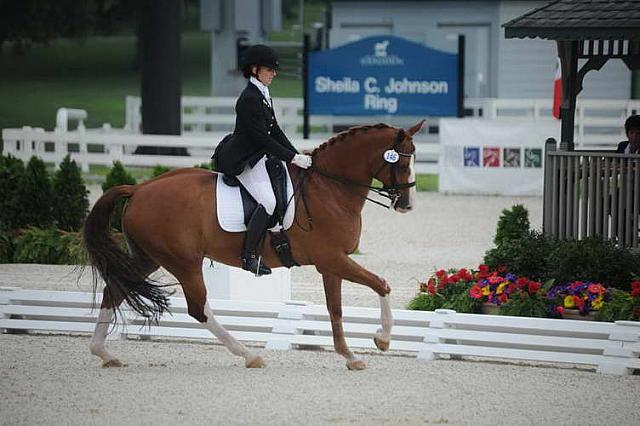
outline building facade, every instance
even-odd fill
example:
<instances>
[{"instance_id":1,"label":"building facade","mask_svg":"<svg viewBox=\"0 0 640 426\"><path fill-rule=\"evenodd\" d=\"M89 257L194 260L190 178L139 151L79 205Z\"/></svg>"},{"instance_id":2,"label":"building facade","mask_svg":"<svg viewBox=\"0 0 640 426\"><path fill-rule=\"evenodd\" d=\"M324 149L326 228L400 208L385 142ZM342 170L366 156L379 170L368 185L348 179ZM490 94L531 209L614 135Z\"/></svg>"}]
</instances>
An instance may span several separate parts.
<instances>
[{"instance_id":1,"label":"building facade","mask_svg":"<svg viewBox=\"0 0 640 426\"><path fill-rule=\"evenodd\" d=\"M557 60L556 43L538 39L505 39L502 24L548 2L542 1L495 0L477 1L462 1L331 1L330 6L329 47L333 48L368 36L388 34L402 37L448 52L457 52L457 34L465 34L465 98L551 98ZM620 59L607 62L600 72L591 72L586 75L580 99L629 99L631 95L631 73Z\"/></svg>"}]
</instances>

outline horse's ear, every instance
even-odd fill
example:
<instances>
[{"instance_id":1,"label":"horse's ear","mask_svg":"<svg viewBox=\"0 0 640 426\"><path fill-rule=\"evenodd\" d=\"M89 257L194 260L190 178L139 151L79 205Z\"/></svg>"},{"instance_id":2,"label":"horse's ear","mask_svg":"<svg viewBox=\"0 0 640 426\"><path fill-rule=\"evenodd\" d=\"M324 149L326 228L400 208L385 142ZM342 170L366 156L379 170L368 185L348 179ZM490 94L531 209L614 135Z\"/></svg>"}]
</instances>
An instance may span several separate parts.
<instances>
[{"instance_id":1,"label":"horse's ear","mask_svg":"<svg viewBox=\"0 0 640 426\"><path fill-rule=\"evenodd\" d=\"M407 130L407 133L411 135L412 136L418 132L423 126L426 120L422 119L424 120L422 120Z\"/></svg>"}]
</instances>

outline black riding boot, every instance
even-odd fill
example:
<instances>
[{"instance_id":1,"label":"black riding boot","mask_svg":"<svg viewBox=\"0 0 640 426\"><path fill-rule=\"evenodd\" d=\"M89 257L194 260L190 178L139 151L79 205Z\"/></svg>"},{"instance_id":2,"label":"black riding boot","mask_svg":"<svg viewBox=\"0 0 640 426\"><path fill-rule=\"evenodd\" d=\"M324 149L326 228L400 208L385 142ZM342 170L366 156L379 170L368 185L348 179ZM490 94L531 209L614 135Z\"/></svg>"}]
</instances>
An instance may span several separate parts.
<instances>
[{"instance_id":1,"label":"black riding boot","mask_svg":"<svg viewBox=\"0 0 640 426\"><path fill-rule=\"evenodd\" d=\"M242 255L242 268L255 274L258 276L271 274L271 269L263 263L256 253L257 247L267 229L268 222L270 217L266 212L263 205L258 205L251 217L247 226L247 233L245 239Z\"/></svg>"}]
</instances>

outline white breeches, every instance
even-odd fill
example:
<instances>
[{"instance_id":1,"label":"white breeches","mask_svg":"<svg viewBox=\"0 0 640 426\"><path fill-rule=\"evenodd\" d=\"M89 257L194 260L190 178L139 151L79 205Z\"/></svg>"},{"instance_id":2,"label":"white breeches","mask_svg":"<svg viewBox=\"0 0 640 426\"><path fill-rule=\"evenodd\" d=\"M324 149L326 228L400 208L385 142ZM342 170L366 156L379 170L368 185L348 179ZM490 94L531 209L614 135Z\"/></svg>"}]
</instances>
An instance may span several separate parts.
<instances>
[{"instance_id":1,"label":"white breeches","mask_svg":"<svg viewBox=\"0 0 640 426\"><path fill-rule=\"evenodd\" d=\"M242 173L237 176L237 178L247 190L256 200L260 204L262 204L269 215L272 215L276 206L276 201L266 167L266 156L263 156L255 165L253 169L248 163Z\"/></svg>"}]
</instances>

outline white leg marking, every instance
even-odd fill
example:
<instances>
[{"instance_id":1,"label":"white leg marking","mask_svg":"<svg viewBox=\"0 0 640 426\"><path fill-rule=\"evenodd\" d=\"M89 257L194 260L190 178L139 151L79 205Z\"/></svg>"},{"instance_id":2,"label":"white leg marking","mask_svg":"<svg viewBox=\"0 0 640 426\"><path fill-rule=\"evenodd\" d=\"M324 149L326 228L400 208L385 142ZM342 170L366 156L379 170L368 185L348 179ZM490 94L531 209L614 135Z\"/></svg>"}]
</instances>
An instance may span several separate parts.
<instances>
[{"instance_id":1,"label":"white leg marking","mask_svg":"<svg viewBox=\"0 0 640 426\"><path fill-rule=\"evenodd\" d=\"M117 359L109 353L105 348L105 341L110 327L111 327L114 314L112 309L101 308L99 314L90 344L90 352L102 359L104 363L110 362Z\"/></svg>"},{"instance_id":2,"label":"white leg marking","mask_svg":"<svg viewBox=\"0 0 640 426\"><path fill-rule=\"evenodd\" d=\"M209 330L224 344L227 349L235 355L243 357L247 361L255 357L255 355L239 342L222 326L215 320L213 312L207 303L206 303L203 311L207 318L207 322L203 325Z\"/></svg>"},{"instance_id":3,"label":"white leg marking","mask_svg":"<svg viewBox=\"0 0 640 426\"><path fill-rule=\"evenodd\" d=\"M380 301L381 313L381 318L382 328L378 332L378 337L382 340L388 342L390 339L391 331L393 324L393 319L389 299L389 295L383 296L379 296Z\"/></svg>"}]
</instances>

